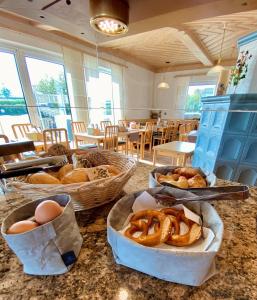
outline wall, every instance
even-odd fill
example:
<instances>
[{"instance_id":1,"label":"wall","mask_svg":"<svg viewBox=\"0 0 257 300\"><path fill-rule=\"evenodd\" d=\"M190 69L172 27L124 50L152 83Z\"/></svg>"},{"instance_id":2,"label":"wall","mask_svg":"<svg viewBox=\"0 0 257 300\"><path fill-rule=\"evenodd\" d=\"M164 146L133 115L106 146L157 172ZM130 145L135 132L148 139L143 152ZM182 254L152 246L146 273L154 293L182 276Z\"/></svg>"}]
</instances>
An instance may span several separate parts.
<instances>
[{"instance_id":1,"label":"wall","mask_svg":"<svg viewBox=\"0 0 257 300\"><path fill-rule=\"evenodd\" d=\"M246 51L248 50L251 55L252 53L252 58L249 60L248 69L247 75L245 79L242 79L236 89L236 93L238 94L251 93L257 93L257 83L256 85L257 79L257 32L255 32L251 34L241 38L238 42L239 52ZM235 90L234 86L230 86L228 90L228 94L233 94Z\"/></svg>"},{"instance_id":2,"label":"wall","mask_svg":"<svg viewBox=\"0 0 257 300\"><path fill-rule=\"evenodd\" d=\"M195 80L204 82L209 83L209 81L216 81L218 77L212 77L206 76L208 69L201 69L199 70L182 71L174 72L170 72L163 74L155 74L154 93L154 109L162 111L162 118L169 118L173 119L180 118L184 118L184 110L187 98L188 87L191 80ZM170 88L168 89L158 89L158 84L164 80L169 84Z\"/></svg>"},{"instance_id":3,"label":"wall","mask_svg":"<svg viewBox=\"0 0 257 300\"><path fill-rule=\"evenodd\" d=\"M125 97L125 109L124 116L126 119L139 118L150 118L150 111L153 106L153 95L154 77L154 73L143 68L130 63L127 63L128 68L124 68Z\"/></svg>"}]
</instances>

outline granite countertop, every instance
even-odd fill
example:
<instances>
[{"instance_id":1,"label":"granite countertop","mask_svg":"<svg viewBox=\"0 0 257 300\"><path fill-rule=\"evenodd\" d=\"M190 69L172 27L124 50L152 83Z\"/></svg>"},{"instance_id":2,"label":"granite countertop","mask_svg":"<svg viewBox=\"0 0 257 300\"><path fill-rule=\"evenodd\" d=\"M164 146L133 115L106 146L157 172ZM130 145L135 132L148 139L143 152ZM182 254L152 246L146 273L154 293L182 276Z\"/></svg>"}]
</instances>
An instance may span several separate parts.
<instances>
[{"instance_id":1,"label":"granite countertop","mask_svg":"<svg viewBox=\"0 0 257 300\"><path fill-rule=\"evenodd\" d=\"M0 299L32 299L112 299L116 300L143 299L193 299L197 300L222 299L236 299L240 300L257 299L257 250L256 227L257 201L257 189L252 188L250 199L243 201L218 201L214 204L224 223L224 239L220 250L216 258L216 264L218 273L200 287L193 287L166 282L128 268L115 264L111 250L106 238L106 217L113 203L88 211L76 213L77 218L84 241L78 260L72 269L67 274L56 276L30 276L23 273L21 264L1 237L0 242ZM126 192L131 192L148 187L148 174L152 167L140 164L137 169L135 175L131 178L126 187ZM6 197L0 195L0 221L4 218L11 210L30 200L11 194ZM222 181L218 181L219 185L228 184Z\"/></svg>"}]
</instances>

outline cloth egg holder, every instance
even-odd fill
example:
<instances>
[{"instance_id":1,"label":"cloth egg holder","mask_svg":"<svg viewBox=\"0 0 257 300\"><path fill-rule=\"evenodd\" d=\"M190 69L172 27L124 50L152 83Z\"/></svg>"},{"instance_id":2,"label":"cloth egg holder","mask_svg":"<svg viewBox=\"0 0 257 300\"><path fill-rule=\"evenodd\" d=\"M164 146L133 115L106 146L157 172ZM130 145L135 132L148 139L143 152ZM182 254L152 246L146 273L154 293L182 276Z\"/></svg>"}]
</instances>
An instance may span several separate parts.
<instances>
[{"instance_id":1,"label":"cloth egg holder","mask_svg":"<svg viewBox=\"0 0 257 300\"><path fill-rule=\"evenodd\" d=\"M77 224L71 200L69 195L57 195L30 202L18 208L3 220L1 231L3 238L5 239L9 246L17 256L23 265L23 269L25 273L33 275L55 275L65 273L71 269L79 254L83 240ZM9 227L16 222L27 219L34 215L35 209L39 203L45 200L50 200L50 199L55 201L65 207L62 214L53 220L30 231L20 234L6 234Z\"/></svg>"}]
</instances>

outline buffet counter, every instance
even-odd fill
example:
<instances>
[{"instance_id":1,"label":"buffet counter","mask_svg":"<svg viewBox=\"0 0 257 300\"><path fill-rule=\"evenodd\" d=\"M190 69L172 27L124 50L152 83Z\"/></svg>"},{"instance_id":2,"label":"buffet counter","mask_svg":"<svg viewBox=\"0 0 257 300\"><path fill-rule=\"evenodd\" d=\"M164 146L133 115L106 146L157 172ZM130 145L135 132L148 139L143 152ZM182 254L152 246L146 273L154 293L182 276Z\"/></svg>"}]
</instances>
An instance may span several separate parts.
<instances>
[{"instance_id":1,"label":"buffet counter","mask_svg":"<svg viewBox=\"0 0 257 300\"><path fill-rule=\"evenodd\" d=\"M116 264L106 238L106 217L113 204L83 212L76 213L77 220L84 240L78 260L70 271L64 275L52 276L30 276L23 273L21 265L1 237L0 242L0 299L115 299L120 300L139 299L205 299L257 299L257 249L256 226L257 204L257 188L252 188L250 199L243 201L218 201L213 204L224 223L224 237L222 245L216 259L217 274L200 287L193 287L166 282ZM143 189L148 187L148 177L151 166L139 164L137 171L127 184L126 191L128 193ZM11 210L30 201L14 193L7 196L0 196L0 217L1 221ZM222 181L218 181L218 185L226 185L229 183Z\"/></svg>"}]
</instances>

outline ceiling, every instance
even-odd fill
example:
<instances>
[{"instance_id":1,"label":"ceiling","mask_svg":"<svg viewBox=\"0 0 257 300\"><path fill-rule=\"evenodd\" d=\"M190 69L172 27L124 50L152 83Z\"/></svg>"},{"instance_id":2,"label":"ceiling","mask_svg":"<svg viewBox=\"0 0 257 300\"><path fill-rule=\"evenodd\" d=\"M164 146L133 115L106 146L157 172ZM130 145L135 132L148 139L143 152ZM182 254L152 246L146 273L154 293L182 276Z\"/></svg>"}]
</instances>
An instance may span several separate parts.
<instances>
[{"instance_id":1,"label":"ceiling","mask_svg":"<svg viewBox=\"0 0 257 300\"><path fill-rule=\"evenodd\" d=\"M257 0L233 0L233 6L230 0L183 0L177 1L157 0L129 0L130 20L129 31L127 35L116 38L105 37L94 31L89 24L89 0L71 0L72 4L67 6L64 0L44 11L40 9L52 0L0 0L0 7L3 12L11 12L30 21L30 25L60 36L66 36L91 45L98 44L100 49L143 66L153 71L158 72L206 67L212 66L218 60L223 31L224 21L226 25L226 32L222 56L222 60L229 65L237 56L236 44L239 37L257 30Z\"/></svg>"}]
</instances>

